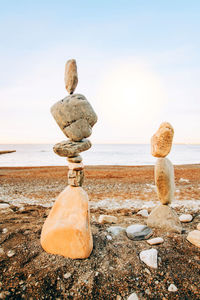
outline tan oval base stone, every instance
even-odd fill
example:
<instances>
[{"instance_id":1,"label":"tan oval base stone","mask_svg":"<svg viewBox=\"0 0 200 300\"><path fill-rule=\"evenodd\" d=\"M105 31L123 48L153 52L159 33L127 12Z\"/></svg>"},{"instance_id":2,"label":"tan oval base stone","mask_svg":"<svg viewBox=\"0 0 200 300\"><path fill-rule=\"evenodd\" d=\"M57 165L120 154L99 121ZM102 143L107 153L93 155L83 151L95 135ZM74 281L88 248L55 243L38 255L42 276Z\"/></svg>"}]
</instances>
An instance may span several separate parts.
<instances>
[{"instance_id":1,"label":"tan oval base stone","mask_svg":"<svg viewBox=\"0 0 200 300\"><path fill-rule=\"evenodd\" d=\"M155 181L157 192L158 197L161 203L165 205L171 203L174 198L174 190L175 186L174 181L174 169L172 164L170 160L166 158L158 158L155 167L155 172L154 177L155 175Z\"/></svg>"},{"instance_id":2,"label":"tan oval base stone","mask_svg":"<svg viewBox=\"0 0 200 300\"><path fill-rule=\"evenodd\" d=\"M181 233L182 231L182 227L178 217L176 213L172 208L167 205L164 205L160 204L153 209L147 220L147 226L154 228L159 228L165 231L166 232L172 232Z\"/></svg>"},{"instance_id":3,"label":"tan oval base stone","mask_svg":"<svg viewBox=\"0 0 200 300\"><path fill-rule=\"evenodd\" d=\"M62 192L61 192L51 210L43 226L41 234L41 244L44 250L49 253L62 255L69 258L76 259L81 259L89 257L91 252L93 248L93 241L90 226L88 200L88 196L86 192L80 187L75 187L69 186Z\"/></svg>"}]
</instances>

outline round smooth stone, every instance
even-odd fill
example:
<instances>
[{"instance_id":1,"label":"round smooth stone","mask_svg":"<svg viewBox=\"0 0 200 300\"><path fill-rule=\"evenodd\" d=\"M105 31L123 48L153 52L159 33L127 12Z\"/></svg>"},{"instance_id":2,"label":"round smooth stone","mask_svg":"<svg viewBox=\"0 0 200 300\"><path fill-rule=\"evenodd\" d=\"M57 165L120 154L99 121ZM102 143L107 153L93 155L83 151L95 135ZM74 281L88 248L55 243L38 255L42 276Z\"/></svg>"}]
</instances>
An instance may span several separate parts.
<instances>
[{"instance_id":1,"label":"round smooth stone","mask_svg":"<svg viewBox=\"0 0 200 300\"><path fill-rule=\"evenodd\" d=\"M144 240L149 238L152 234L152 229L145 225L138 224L134 224L127 227L126 231L127 237L133 240Z\"/></svg>"},{"instance_id":2,"label":"round smooth stone","mask_svg":"<svg viewBox=\"0 0 200 300\"><path fill-rule=\"evenodd\" d=\"M187 223L192 221L193 218L191 214L183 214L179 216L179 220L183 223Z\"/></svg>"},{"instance_id":3,"label":"round smooth stone","mask_svg":"<svg viewBox=\"0 0 200 300\"><path fill-rule=\"evenodd\" d=\"M155 237L157 238L154 238L147 240L147 243L151 245L156 245L160 244L164 242L163 238L159 237Z\"/></svg>"}]
</instances>

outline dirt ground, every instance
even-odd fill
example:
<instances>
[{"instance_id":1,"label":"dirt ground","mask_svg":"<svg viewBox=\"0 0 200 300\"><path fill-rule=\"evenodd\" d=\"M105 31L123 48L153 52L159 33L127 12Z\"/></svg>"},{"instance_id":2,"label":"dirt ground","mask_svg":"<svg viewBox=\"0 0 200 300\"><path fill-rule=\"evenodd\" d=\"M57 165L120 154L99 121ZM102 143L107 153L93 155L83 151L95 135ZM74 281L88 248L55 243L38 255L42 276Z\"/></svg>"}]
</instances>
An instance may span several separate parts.
<instances>
[{"instance_id":1,"label":"dirt ground","mask_svg":"<svg viewBox=\"0 0 200 300\"><path fill-rule=\"evenodd\" d=\"M193 222L183 224L184 233L178 234L164 232L157 229L153 229L153 237L162 236L165 243L152 247L158 250L158 269L152 269L139 260L140 251L152 248L146 241L133 241L127 238L125 233L108 240L107 228L111 225L102 225L97 222L100 213L116 215L118 219L117 225L125 227L135 223L145 224L146 218L137 215L135 210L129 209L115 209L107 211L103 208L91 208L91 222L94 244L94 248L90 258L83 260L74 260L55 255L51 255L44 252L40 245L40 235L42 226L49 212L50 208L37 205L37 203L46 204L54 200L66 185L67 177L67 167L42 167L38 168L0 168L0 203L10 203L10 207L13 211L9 213L0 213L0 248L4 249L0 254L0 299L127 299L130 294L135 292L140 299L200 299L200 249L189 243L186 238L189 231L195 229L200 220L200 211L192 210ZM152 166L131 167L115 166L95 166L86 168L85 173L86 177L83 188L87 191L90 199L97 202L105 198L118 198L124 200L131 198L148 201L156 199L155 189L150 188L154 183ZM176 200L200 200L200 165L175 166ZM168 286L173 283L178 288L178 292L168 292ZM26 198L28 204L20 205L20 201L25 202ZM8 255L10 250L14 251L12 257ZM180 214L179 208L176 213ZM36 205L31 205L32 201Z\"/></svg>"}]
</instances>

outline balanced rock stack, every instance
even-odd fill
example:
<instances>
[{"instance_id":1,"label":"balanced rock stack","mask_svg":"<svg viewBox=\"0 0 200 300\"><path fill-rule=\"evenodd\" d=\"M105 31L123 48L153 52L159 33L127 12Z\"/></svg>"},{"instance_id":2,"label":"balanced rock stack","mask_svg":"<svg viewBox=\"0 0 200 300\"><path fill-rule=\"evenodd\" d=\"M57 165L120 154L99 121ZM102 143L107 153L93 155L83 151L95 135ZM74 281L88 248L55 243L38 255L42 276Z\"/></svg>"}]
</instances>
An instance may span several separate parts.
<instances>
[{"instance_id":1,"label":"balanced rock stack","mask_svg":"<svg viewBox=\"0 0 200 300\"><path fill-rule=\"evenodd\" d=\"M157 192L158 197L161 203L153 210L149 216L147 221L147 225L151 227L159 228L170 231L175 232L181 233L182 229L181 224L178 217L173 209L169 206L172 201L174 197L174 190L175 186L174 181L174 169L172 164L170 160L166 157L169 153L171 149L174 132L174 130L170 123L164 122L160 126L157 132L153 136L151 140L151 151L153 156L158 158L155 167L155 181Z\"/></svg>"},{"instance_id":2,"label":"balanced rock stack","mask_svg":"<svg viewBox=\"0 0 200 300\"><path fill-rule=\"evenodd\" d=\"M56 144L53 149L56 154L63 157L67 157L69 163L68 180L68 185L63 192L61 192L50 212L50 213L43 226L41 236L41 244L44 250L49 253L62 255L73 259L89 257L93 247L93 242L90 227L90 220L88 202L88 196L81 186L84 178L84 167L82 163L82 158L79 153L87 150L91 147L91 143L87 138L92 134L92 128L97 121L97 116L92 107L85 97L80 94L73 94L78 82L76 61L74 59L67 61L65 69L65 86L70 95L59 101L52 106L51 111L52 115L63 132L69 139Z\"/></svg>"}]
</instances>

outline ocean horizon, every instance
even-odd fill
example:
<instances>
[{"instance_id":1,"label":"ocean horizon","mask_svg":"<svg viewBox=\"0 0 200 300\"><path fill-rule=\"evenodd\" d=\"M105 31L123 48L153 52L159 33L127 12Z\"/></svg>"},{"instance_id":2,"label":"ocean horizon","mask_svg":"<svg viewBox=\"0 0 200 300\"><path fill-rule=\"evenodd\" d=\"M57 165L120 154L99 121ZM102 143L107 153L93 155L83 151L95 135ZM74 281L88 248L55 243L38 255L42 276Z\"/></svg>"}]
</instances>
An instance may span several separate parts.
<instances>
[{"instance_id":1,"label":"ocean horizon","mask_svg":"<svg viewBox=\"0 0 200 300\"><path fill-rule=\"evenodd\" d=\"M157 158L152 157L150 144L93 144L89 150L81 153L85 165L134 165L154 165ZM66 158L60 157L53 152L53 144L0 144L0 150L16 150L16 152L2 155L0 155L0 166L3 167L44 166L63 166L67 165ZM189 164L196 164L200 163L200 144L173 144L171 151L168 157L174 165Z\"/></svg>"}]
</instances>

